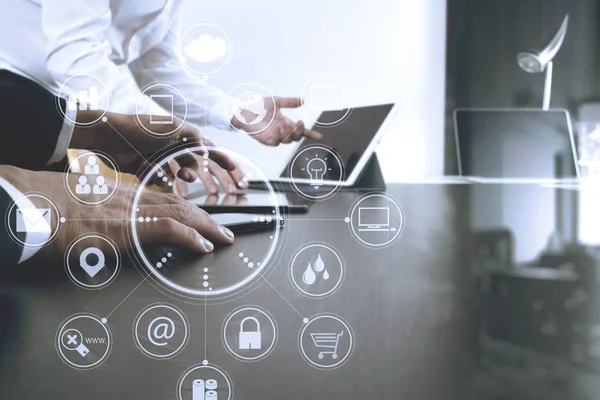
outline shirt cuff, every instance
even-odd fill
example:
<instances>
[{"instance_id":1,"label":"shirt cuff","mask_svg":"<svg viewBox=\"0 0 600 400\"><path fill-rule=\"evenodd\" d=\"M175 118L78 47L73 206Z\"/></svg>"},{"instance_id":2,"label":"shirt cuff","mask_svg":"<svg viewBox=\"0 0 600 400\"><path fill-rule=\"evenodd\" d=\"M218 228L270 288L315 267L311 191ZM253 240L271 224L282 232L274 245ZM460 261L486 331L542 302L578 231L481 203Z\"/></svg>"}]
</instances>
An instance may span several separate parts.
<instances>
[{"instance_id":1,"label":"shirt cuff","mask_svg":"<svg viewBox=\"0 0 600 400\"><path fill-rule=\"evenodd\" d=\"M63 125L59 134L55 149L50 159L46 165L50 165L62 161L66 157L68 148L72 138L73 133L75 128L75 123L72 121L76 121L77 110L71 110L67 109L65 112L65 116L64 120Z\"/></svg>"},{"instance_id":2,"label":"shirt cuff","mask_svg":"<svg viewBox=\"0 0 600 400\"><path fill-rule=\"evenodd\" d=\"M234 130L231 124L231 122L234 116L234 111L241 105L241 101L235 98L227 96L224 96L216 102L210 110L208 121L210 124L219 129L226 130Z\"/></svg>"},{"instance_id":3,"label":"shirt cuff","mask_svg":"<svg viewBox=\"0 0 600 400\"><path fill-rule=\"evenodd\" d=\"M33 203L11 184L0 176L0 187L16 202L18 210L27 209L27 210L36 209ZM35 242L42 243L48 240L51 234L50 233L38 232L32 233L27 231L24 243L31 243L33 242L32 238L35 237ZM18 262L19 264L31 258L40 248L25 245ZM11 229L9 225L7 225L7 229Z\"/></svg>"}]
</instances>

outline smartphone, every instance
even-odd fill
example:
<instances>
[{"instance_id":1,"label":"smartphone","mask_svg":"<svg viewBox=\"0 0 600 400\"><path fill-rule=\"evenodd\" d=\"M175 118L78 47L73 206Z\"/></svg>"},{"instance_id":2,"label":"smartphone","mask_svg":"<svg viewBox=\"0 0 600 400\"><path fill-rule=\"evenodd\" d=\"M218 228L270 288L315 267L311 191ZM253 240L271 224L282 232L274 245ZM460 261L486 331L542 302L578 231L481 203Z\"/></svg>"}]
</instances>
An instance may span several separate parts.
<instances>
[{"instance_id":1,"label":"smartphone","mask_svg":"<svg viewBox=\"0 0 600 400\"><path fill-rule=\"evenodd\" d=\"M277 223L281 228L286 224L283 218L267 218L263 215L241 214L213 214L211 216L215 221L231 230L234 234L255 233L255 232L272 231L277 227Z\"/></svg>"},{"instance_id":2,"label":"smartphone","mask_svg":"<svg viewBox=\"0 0 600 400\"><path fill-rule=\"evenodd\" d=\"M268 192L257 190L249 190L247 191L241 191L235 194L229 194L220 193L217 195L209 195L204 192L191 193L187 200L212 214L227 213L244 213L271 214L276 203L278 204L280 212L285 213L307 213L312 202L301 197L293 193L281 193L275 194L276 199Z\"/></svg>"}]
</instances>

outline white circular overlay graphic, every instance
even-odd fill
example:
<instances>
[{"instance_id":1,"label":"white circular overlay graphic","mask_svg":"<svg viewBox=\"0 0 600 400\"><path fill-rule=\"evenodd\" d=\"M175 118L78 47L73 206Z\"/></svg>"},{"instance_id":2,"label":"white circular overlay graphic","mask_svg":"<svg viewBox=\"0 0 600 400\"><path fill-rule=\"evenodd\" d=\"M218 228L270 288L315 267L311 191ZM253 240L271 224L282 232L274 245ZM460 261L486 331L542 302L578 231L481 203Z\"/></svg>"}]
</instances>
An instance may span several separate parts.
<instances>
[{"instance_id":1,"label":"white circular overlay graphic","mask_svg":"<svg viewBox=\"0 0 600 400\"><path fill-rule=\"evenodd\" d=\"M300 95L304 100L304 105L303 110L307 120L315 119L316 116L321 116L315 121L315 125L323 127L331 127L336 126L344 122L352 112L352 107L355 102L355 97L353 91L344 79L336 74L328 73L321 73L310 78L305 84ZM322 114L324 110L328 113Z\"/></svg>"},{"instance_id":2,"label":"white circular overlay graphic","mask_svg":"<svg viewBox=\"0 0 600 400\"><path fill-rule=\"evenodd\" d=\"M130 237L136 256L153 281L169 292L188 301L221 301L246 292L263 282L262 277L270 271L281 254L282 244L286 235L280 224L272 223L283 218L279 203L279 194L271 184L265 174L253 163L246 158L228 149L200 146L180 149L158 162L145 174L137 191L130 209ZM150 179L166 164L190 153L203 151L210 153L217 151L232 158L246 175L245 179L255 179L265 182L265 201L271 201L272 208L271 215L261 219L256 223L269 225L268 229L260 230L252 235L238 235L232 245L219 245L210 253L179 257L176 247L158 251L153 244L143 245L138 238L138 227L142 224L151 224L161 220L154 215L147 215L143 207L138 205L141 197ZM190 193L203 190L202 183L190 184ZM245 202L244 194L232 197L234 202ZM204 199L200 197L197 202L200 207L206 202L210 204L210 196Z\"/></svg>"},{"instance_id":3,"label":"white circular overlay graphic","mask_svg":"<svg viewBox=\"0 0 600 400\"><path fill-rule=\"evenodd\" d=\"M120 270L121 259L120 254L115 243L110 239L99 234L92 234L79 237L70 245L65 256L65 266L68 277L77 285L85 289L99 289L107 286L115 280Z\"/></svg>"},{"instance_id":4,"label":"white circular overlay graphic","mask_svg":"<svg viewBox=\"0 0 600 400\"><path fill-rule=\"evenodd\" d=\"M232 400L234 397L234 391L232 382L226 372L219 367L208 363L204 363L199 365L193 366L184 372L180 378L177 387L177 400Z\"/></svg>"},{"instance_id":5,"label":"white circular overlay graphic","mask_svg":"<svg viewBox=\"0 0 600 400\"><path fill-rule=\"evenodd\" d=\"M162 136L168 136L177 132L184 126L187 121L188 115L188 104L185 95L177 88L170 84L158 82L151 84L144 88L136 106L136 119L139 126L151 135ZM148 109L148 97L153 103L151 109Z\"/></svg>"},{"instance_id":6,"label":"white circular overlay graphic","mask_svg":"<svg viewBox=\"0 0 600 400\"><path fill-rule=\"evenodd\" d=\"M110 105L110 91L103 80L93 74L85 73L71 75L63 82L58 91L57 95L57 99L65 99L66 102L65 109L59 105L59 110L64 117L72 123L78 126L91 126L97 124L105 117ZM77 112L86 110L95 111L103 111L95 118L85 122L78 122L76 119Z\"/></svg>"},{"instance_id":7,"label":"white circular overlay graphic","mask_svg":"<svg viewBox=\"0 0 600 400\"><path fill-rule=\"evenodd\" d=\"M227 34L222 28L217 25L209 23L201 23L194 25L184 32L179 41L179 49L180 55L186 68L194 73L202 75L209 75L217 73L227 65L230 59L232 51L232 45Z\"/></svg>"},{"instance_id":8,"label":"white circular overlay graphic","mask_svg":"<svg viewBox=\"0 0 600 400\"><path fill-rule=\"evenodd\" d=\"M154 304L147 307L139 313L135 320L133 328L133 334L136 345L144 354L152 358L159 359L166 359L171 358L178 354L184 349L188 342L189 338L189 323L181 310L169 304Z\"/></svg>"},{"instance_id":9,"label":"white circular overlay graphic","mask_svg":"<svg viewBox=\"0 0 600 400\"><path fill-rule=\"evenodd\" d=\"M65 186L72 197L83 204L95 206L106 202L113 196L117 189L119 182L119 172L116 163L107 155L100 152L92 152L84 151L69 161L65 177ZM72 179L74 174L77 179Z\"/></svg>"},{"instance_id":10,"label":"white circular overlay graphic","mask_svg":"<svg viewBox=\"0 0 600 400\"><path fill-rule=\"evenodd\" d=\"M345 268L343 260L339 252L331 246L324 243L310 243L298 249L292 258L290 265L290 279L292 284L298 292L307 297L312 298L320 298L329 296L339 289L343 281L345 274Z\"/></svg>"},{"instance_id":11,"label":"white circular overlay graphic","mask_svg":"<svg viewBox=\"0 0 600 400\"><path fill-rule=\"evenodd\" d=\"M7 229L12 239L20 245L26 247L37 248L42 247L49 243L55 238L59 231L61 226L61 218L59 210L53 201L48 197L44 195L35 193L31 193L23 196L14 201L8 209L5 222Z\"/></svg>"},{"instance_id":12,"label":"white circular overlay graphic","mask_svg":"<svg viewBox=\"0 0 600 400\"><path fill-rule=\"evenodd\" d=\"M253 135L257 135L270 128L277 118L278 108L275 98L270 89L261 84L252 82L246 82L236 86L229 92L228 97L231 100L225 103L224 115L230 122L231 127L237 131ZM239 122L234 124L233 120L234 118Z\"/></svg>"},{"instance_id":13,"label":"white circular overlay graphic","mask_svg":"<svg viewBox=\"0 0 600 400\"><path fill-rule=\"evenodd\" d=\"M324 145L310 145L303 148L296 153L291 162L288 172L289 178L295 191L303 197L312 200L324 200L332 196L339 190L344 177L344 166L338 154L332 149Z\"/></svg>"},{"instance_id":14,"label":"white circular overlay graphic","mask_svg":"<svg viewBox=\"0 0 600 400\"><path fill-rule=\"evenodd\" d=\"M335 369L347 362L354 350L355 342L353 331L349 323L339 316L332 314L321 314L311 318L302 328L298 337L298 344L300 352L302 356L308 364L319 369Z\"/></svg>"},{"instance_id":15,"label":"white circular overlay graphic","mask_svg":"<svg viewBox=\"0 0 600 400\"><path fill-rule=\"evenodd\" d=\"M227 316L223 323L222 332L222 338L224 346L231 355L242 361L257 361L264 358L272 352L275 347L278 337L278 330L275 320L272 315L262 308L255 306L245 306L235 310Z\"/></svg>"},{"instance_id":16,"label":"white circular overlay graphic","mask_svg":"<svg viewBox=\"0 0 600 400\"><path fill-rule=\"evenodd\" d=\"M361 243L369 247L376 248L381 248L392 244L399 238L404 226L404 214L398 202L390 196L384 193L369 193L360 197L353 205L348 220L350 229L354 237Z\"/></svg>"},{"instance_id":17,"label":"white circular overlay graphic","mask_svg":"<svg viewBox=\"0 0 600 400\"><path fill-rule=\"evenodd\" d=\"M105 361L110 353L112 345L112 337L107 325L97 317L91 314L79 314L71 317L63 322L58 329L56 337L56 346L57 352L62 361L69 366L73 368L82 370L91 369L97 367Z\"/></svg>"}]
</instances>

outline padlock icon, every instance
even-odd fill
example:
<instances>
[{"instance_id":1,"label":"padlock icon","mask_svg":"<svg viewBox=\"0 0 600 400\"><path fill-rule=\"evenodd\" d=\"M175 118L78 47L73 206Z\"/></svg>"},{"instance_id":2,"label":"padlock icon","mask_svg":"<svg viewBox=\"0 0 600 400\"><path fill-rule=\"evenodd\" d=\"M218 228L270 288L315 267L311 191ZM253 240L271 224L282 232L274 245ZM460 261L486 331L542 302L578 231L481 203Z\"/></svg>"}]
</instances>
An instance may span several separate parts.
<instances>
[{"instance_id":1,"label":"padlock icon","mask_svg":"<svg viewBox=\"0 0 600 400\"><path fill-rule=\"evenodd\" d=\"M257 318L251 317L247 317L242 320L240 324L239 341L239 350L260 350L262 346L262 337L260 323ZM249 320L254 321L256 325L256 331L245 331L245 323Z\"/></svg>"}]
</instances>

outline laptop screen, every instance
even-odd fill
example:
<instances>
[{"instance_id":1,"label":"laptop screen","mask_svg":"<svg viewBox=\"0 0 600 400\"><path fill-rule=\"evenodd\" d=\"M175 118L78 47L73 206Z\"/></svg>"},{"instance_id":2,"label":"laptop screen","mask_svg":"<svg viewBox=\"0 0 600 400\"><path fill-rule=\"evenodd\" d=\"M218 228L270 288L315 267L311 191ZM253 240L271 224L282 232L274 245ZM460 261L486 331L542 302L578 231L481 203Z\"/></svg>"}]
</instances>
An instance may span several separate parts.
<instances>
[{"instance_id":1,"label":"laptop screen","mask_svg":"<svg viewBox=\"0 0 600 400\"><path fill-rule=\"evenodd\" d=\"M303 141L299 151L306 146L314 144L329 146L335 150L340 157L344 167L343 176L349 177L389 114L393 107L393 103L381 105L353 108L345 118L348 110L326 111L319 116L318 123L312 129L321 133L324 137L321 141L309 140ZM339 168L336 161L330 158L328 167L334 170ZM289 163L280 176L288 179L290 166ZM302 176L301 171L295 171L294 176ZM296 163L295 167L302 168L301 163ZM340 123L328 125L332 122L341 121ZM335 171L331 176L336 176L339 171Z\"/></svg>"},{"instance_id":2,"label":"laptop screen","mask_svg":"<svg viewBox=\"0 0 600 400\"><path fill-rule=\"evenodd\" d=\"M459 173L464 176L488 178L550 179L576 177L578 170L574 153L574 144L569 115L566 110L476 110L460 109L455 111L455 128L459 167Z\"/></svg>"}]
</instances>

